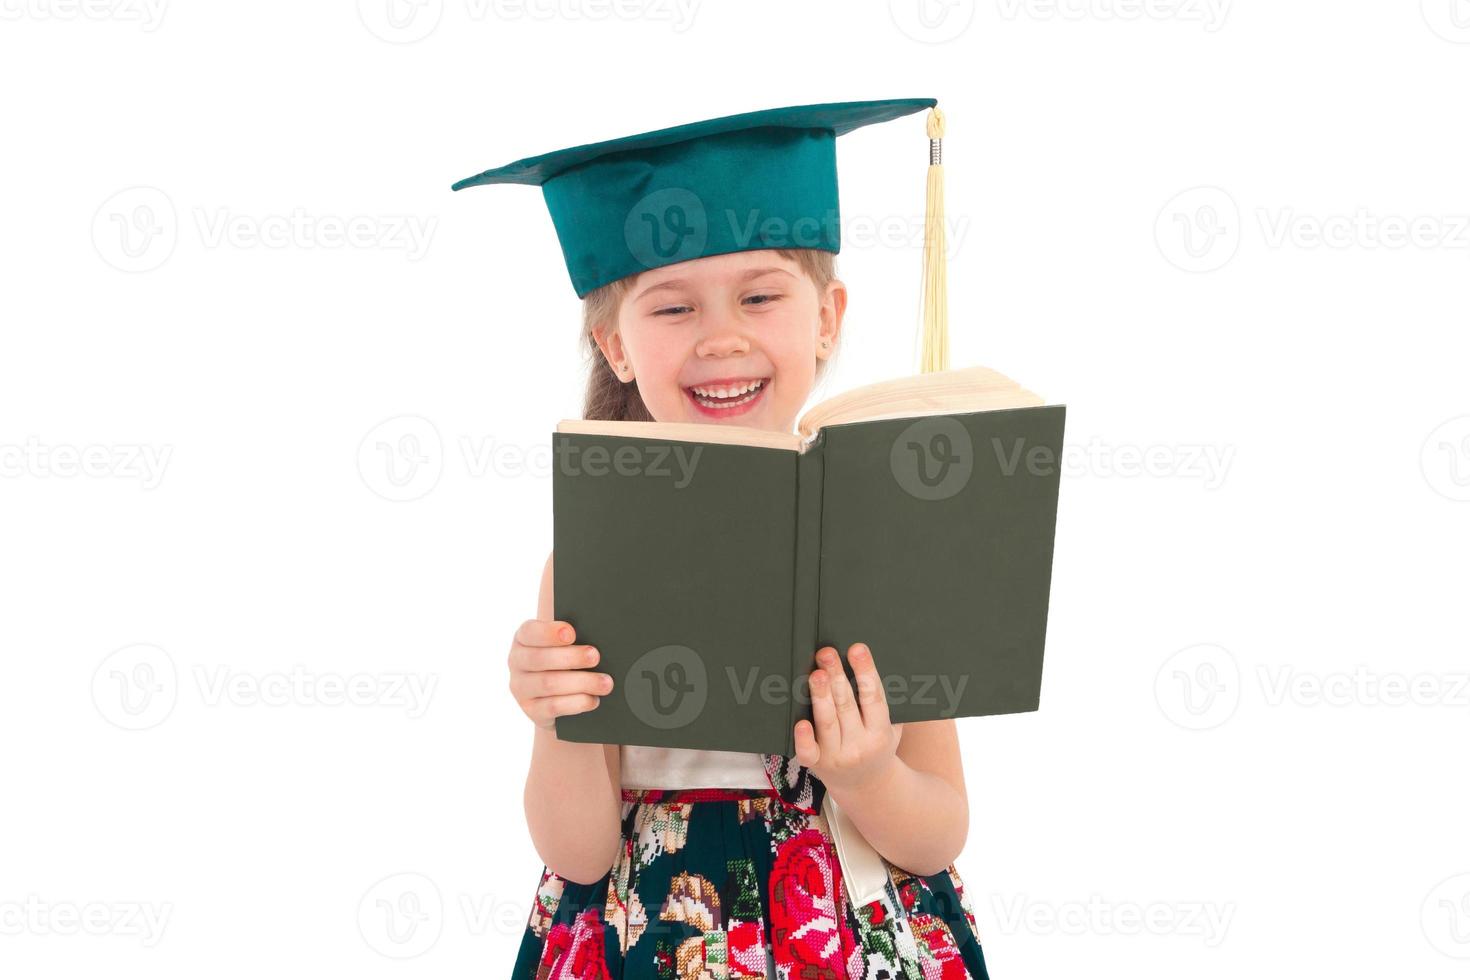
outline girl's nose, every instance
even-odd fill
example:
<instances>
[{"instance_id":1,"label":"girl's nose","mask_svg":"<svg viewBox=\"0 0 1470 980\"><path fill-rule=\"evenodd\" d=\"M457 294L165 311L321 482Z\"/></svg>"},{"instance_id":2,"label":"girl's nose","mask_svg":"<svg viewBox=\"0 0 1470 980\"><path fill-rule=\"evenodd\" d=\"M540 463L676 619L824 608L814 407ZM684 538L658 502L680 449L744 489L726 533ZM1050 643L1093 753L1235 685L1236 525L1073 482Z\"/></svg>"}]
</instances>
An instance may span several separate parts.
<instances>
[{"instance_id":1,"label":"girl's nose","mask_svg":"<svg viewBox=\"0 0 1470 980\"><path fill-rule=\"evenodd\" d=\"M750 345L746 337L735 325L729 323L714 326L705 333L696 346L696 355L703 357L725 357L747 353Z\"/></svg>"}]
</instances>

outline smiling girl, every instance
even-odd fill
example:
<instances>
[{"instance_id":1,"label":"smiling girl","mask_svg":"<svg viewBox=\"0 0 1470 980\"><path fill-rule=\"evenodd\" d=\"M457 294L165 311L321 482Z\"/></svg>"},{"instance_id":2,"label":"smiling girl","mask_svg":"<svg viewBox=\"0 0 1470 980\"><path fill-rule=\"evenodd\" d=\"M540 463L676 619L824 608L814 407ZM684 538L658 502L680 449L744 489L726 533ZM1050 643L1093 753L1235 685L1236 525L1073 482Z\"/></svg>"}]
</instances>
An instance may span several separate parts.
<instances>
[{"instance_id":1,"label":"smiling girl","mask_svg":"<svg viewBox=\"0 0 1470 980\"><path fill-rule=\"evenodd\" d=\"M816 649L810 680L812 719L795 723L795 757L565 742L555 736L555 718L594 709L616 683L568 622L554 620L553 555L542 570L537 616L517 629L508 658L511 693L536 728L524 799L528 829L544 867L512 978L844 978L928 980L987 976L972 909L953 863L965 842L970 817L954 721L892 724L872 651L859 642L846 650L856 683L850 682L834 647ZM712 212L783 214L789 223L835 205L834 138L852 129L935 105L931 99L771 109L529 159L459 184L513 181L543 185L584 310L583 340L591 363L583 416L589 419L730 424L788 433L839 343L848 291L834 273L835 236L812 247L766 247L770 242L730 242ZM650 257L634 235L651 174L674 179L698 201L706 221L696 253ZM652 215L670 228L701 230L683 207ZM614 224L623 242L588 231ZM781 192L805 174L806 195Z\"/></svg>"}]
</instances>

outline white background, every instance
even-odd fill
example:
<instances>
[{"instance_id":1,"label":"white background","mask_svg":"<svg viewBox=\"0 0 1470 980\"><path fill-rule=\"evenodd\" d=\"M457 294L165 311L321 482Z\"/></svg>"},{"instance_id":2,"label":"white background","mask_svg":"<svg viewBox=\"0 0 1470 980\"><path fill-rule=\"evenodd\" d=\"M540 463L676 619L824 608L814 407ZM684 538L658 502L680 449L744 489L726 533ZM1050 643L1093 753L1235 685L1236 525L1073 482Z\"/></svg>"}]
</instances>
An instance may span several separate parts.
<instances>
[{"instance_id":1,"label":"white background","mask_svg":"<svg viewBox=\"0 0 1470 980\"><path fill-rule=\"evenodd\" d=\"M1470 397L1467 328L1470 7L1463 0L1237 3L1215 0L970 0L915 4L485 2L377 0L331 4L0 0L0 277L0 610L4 610L0 714L0 973L8 977L508 976L540 870L519 809L531 729L507 693L504 658L515 625L534 613L538 574L551 543L548 432L580 408L579 312L539 190L511 185L450 194L452 180L537 152L750 109L822 101L935 96L946 111L954 363L991 365L1070 409L1042 711L960 723L973 820L961 867L995 977L1464 976L1470 949L1466 548L1470 541ZM840 139L844 277L852 293L844 349L819 397L913 370L926 137L918 114ZM333 685L363 685L347 704L328 704Z\"/></svg>"}]
</instances>

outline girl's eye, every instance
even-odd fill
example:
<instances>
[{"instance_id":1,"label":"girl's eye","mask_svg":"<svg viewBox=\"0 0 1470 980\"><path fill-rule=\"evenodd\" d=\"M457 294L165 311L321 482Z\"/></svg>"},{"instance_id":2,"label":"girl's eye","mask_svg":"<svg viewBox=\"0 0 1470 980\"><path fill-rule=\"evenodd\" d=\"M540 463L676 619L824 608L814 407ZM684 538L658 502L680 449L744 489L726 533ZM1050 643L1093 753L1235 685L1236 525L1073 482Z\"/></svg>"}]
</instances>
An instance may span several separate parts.
<instances>
[{"instance_id":1,"label":"girl's eye","mask_svg":"<svg viewBox=\"0 0 1470 980\"><path fill-rule=\"evenodd\" d=\"M742 302L748 305L767 305L781 298L781 294L756 294L745 298ZM685 305L677 305L660 308L652 312L654 316L679 316L692 311L692 307Z\"/></svg>"}]
</instances>

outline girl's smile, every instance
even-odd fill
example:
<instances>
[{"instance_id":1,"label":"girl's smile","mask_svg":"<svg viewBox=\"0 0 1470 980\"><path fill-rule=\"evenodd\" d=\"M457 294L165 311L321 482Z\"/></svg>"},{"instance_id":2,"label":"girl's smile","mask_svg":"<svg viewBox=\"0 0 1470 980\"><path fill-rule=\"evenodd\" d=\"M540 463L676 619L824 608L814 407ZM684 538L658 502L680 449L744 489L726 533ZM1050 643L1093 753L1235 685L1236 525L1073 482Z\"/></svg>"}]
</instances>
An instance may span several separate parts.
<instances>
[{"instance_id":1,"label":"girl's smile","mask_svg":"<svg viewBox=\"0 0 1470 980\"><path fill-rule=\"evenodd\" d=\"M763 399L769 387L770 378L747 378L719 378L683 388L685 394L700 413L713 419L721 419L739 416L753 410Z\"/></svg>"}]
</instances>

